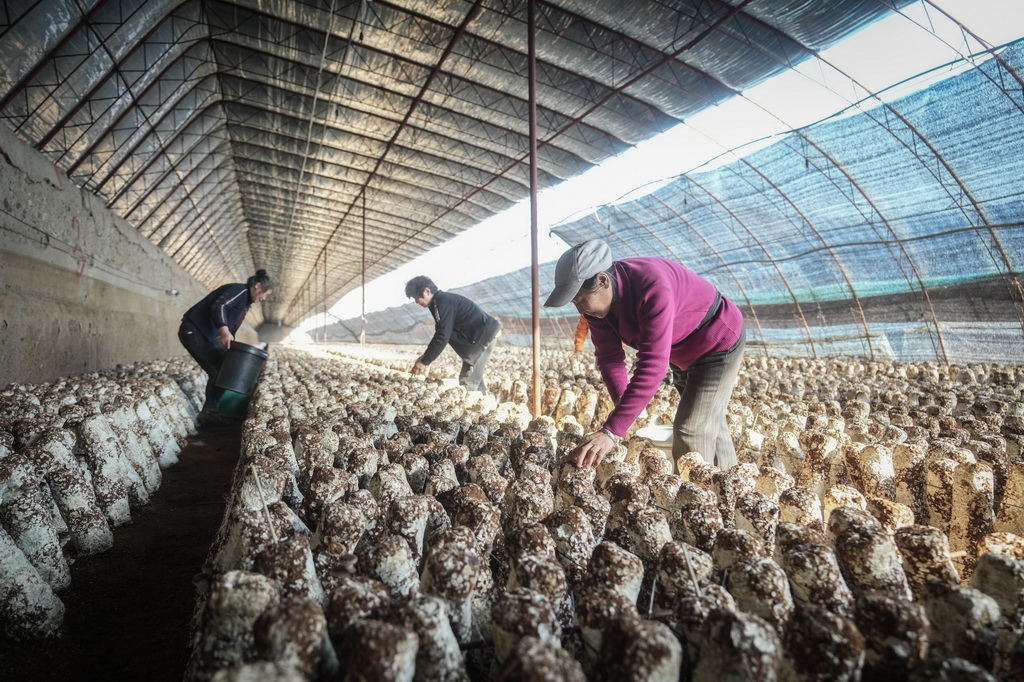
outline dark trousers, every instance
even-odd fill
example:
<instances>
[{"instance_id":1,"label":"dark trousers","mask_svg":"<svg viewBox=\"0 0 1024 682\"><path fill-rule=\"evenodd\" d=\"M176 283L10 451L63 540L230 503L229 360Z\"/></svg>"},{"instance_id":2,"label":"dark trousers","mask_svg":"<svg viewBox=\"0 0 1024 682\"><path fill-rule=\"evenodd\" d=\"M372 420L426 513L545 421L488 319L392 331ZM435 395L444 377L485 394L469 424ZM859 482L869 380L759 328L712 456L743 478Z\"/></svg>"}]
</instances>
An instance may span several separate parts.
<instances>
[{"instance_id":1,"label":"dark trousers","mask_svg":"<svg viewBox=\"0 0 1024 682\"><path fill-rule=\"evenodd\" d=\"M488 390L484 378L484 374L487 363L496 343L498 335L496 335L484 348L481 353L475 360L471 361L463 359L463 363L459 378L459 384L471 391L475 390L487 394Z\"/></svg>"},{"instance_id":2,"label":"dark trousers","mask_svg":"<svg viewBox=\"0 0 1024 682\"><path fill-rule=\"evenodd\" d=\"M212 341L207 341L195 325L191 322L186 320L181 323L178 332L178 338L185 349L196 361L208 376L205 392L204 411L216 411L224 389L220 388L215 385L216 380L227 353L219 338Z\"/></svg>"},{"instance_id":3,"label":"dark trousers","mask_svg":"<svg viewBox=\"0 0 1024 682\"><path fill-rule=\"evenodd\" d=\"M675 459L688 452L699 452L706 462L714 464L724 470L738 463L730 431L726 421L727 407L738 377L746 341L746 332L744 328L740 337L731 349L706 355L684 371L672 365L674 384L681 396L674 422L673 455Z\"/></svg>"}]
</instances>

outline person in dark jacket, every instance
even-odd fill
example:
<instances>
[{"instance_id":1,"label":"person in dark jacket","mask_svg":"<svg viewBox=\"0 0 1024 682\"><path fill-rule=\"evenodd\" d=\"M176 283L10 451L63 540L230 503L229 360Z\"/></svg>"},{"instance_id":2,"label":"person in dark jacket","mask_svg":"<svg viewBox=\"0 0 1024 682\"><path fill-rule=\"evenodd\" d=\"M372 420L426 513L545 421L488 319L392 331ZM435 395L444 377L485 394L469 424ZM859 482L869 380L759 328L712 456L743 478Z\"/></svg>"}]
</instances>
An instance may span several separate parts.
<instances>
[{"instance_id":1,"label":"person in dark jacket","mask_svg":"<svg viewBox=\"0 0 1024 682\"><path fill-rule=\"evenodd\" d=\"M200 423L213 423L222 419L217 408L224 389L216 387L217 376L236 333L252 304L264 301L272 292L274 285L272 280L265 270L260 269L244 283L231 283L220 286L190 308L183 317L178 332L179 339L184 347L208 375L205 391L205 400L200 416Z\"/></svg>"},{"instance_id":2,"label":"person in dark jacket","mask_svg":"<svg viewBox=\"0 0 1024 682\"><path fill-rule=\"evenodd\" d=\"M405 292L407 296L430 311L435 321L436 331L423 354L415 362L410 373L417 375L426 371L426 367L438 357L446 345L451 345L452 349L464 360L459 379L460 384L470 390L477 390L487 394L487 388L484 378L485 367L500 333L501 326L498 320L484 312L477 304L460 295L438 290L434 282L427 276L418 276L406 283Z\"/></svg>"}]
</instances>

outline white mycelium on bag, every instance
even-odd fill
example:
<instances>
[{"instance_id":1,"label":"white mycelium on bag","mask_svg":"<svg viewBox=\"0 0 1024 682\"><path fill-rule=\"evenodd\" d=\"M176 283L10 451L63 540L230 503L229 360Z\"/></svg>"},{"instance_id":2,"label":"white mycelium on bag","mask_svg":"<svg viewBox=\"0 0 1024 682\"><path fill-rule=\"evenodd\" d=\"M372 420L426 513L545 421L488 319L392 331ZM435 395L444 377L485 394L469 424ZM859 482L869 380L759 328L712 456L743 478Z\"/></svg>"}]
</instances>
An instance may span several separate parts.
<instances>
[{"instance_id":1,"label":"white mycelium on bag","mask_svg":"<svg viewBox=\"0 0 1024 682\"><path fill-rule=\"evenodd\" d=\"M950 584L959 584L960 577L952 561L951 557L948 537L934 527L921 525L910 525L897 530L894 535L894 539L899 549L905 573L916 599L923 597L925 587L930 580L937 580Z\"/></svg>"},{"instance_id":2,"label":"white mycelium on bag","mask_svg":"<svg viewBox=\"0 0 1024 682\"><path fill-rule=\"evenodd\" d=\"M196 432L191 414L182 407L191 401L180 386L191 385L198 368L183 361L142 363L110 373L98 373L32 386L12 384L0 392L0 515L5 543L0 569L7 592L3 596L6 609L0 612L0 622L11 637L36 637L51 634L60 624L65 608L53 592L69 586L73 576L68 564L71 558L101 553L113 546L113 529L131 522L131 507L146 504L161 481L161 468L173 464L187 434Z\"/></svg>"},{"instance_id":3,"label":"white mycelium on bag","mask_svg":"<svg viewBox=\"0 0 1024 682\"><path fill-rule=\"evenodd\" d=\"M108 550L113 544L113 533L98 505L95 493L73 455L75 438L73 433L65 429L54 429L46 432L29 448L30 456L36 468L47 482L61 516L66 523L68 533L80 557L95 554Z\"/></svg>"}]
</instances>

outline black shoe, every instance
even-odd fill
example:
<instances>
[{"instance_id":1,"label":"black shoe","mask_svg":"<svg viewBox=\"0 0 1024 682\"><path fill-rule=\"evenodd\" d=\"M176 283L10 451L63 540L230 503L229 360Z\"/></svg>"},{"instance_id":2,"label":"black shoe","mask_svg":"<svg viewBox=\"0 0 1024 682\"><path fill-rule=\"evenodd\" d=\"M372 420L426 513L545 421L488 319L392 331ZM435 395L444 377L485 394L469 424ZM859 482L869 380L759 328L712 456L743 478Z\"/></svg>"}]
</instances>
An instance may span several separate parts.
<instances>
[{"instance_id":1,"label":"black shoe","mask_svg":"<svg viewBox=\"0 0 1024 682\"><path fill-rule=\"evenodd\" d=\"M208 427L225 426L233 422L218 412L211 410L203 410L198 416L198 421L200 426Z\"/></svg>"}]
</instances>

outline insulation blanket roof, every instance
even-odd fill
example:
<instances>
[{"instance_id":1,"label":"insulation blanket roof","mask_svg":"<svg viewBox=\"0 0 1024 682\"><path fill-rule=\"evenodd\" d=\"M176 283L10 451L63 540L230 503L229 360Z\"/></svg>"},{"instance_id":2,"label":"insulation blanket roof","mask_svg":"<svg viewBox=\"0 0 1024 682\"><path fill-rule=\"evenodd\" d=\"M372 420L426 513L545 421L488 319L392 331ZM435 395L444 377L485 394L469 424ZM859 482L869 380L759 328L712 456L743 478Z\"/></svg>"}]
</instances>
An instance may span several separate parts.
<instances>
[{"instance_id":1,"label":"insulation blanket roof","mask_svg":"<svg viewBox=\"0 0 1024 682\"><path fill-rule=\"evenodd\" d=\"M266 319L294 325L352 290L520 201L530 193L527 1L523 0L78 0L5 1L0 16L0 120L210 288L266 268L279 283L263 310ZM536 3L536 85L539 188L551 187L802 61L907 2L870 0L557 0ZM770 253L750 252L743 228L718 217L722 230L710 239L727 260L785 258L788 250L804 264L819 259L798 254L821 246L798 225ZM759 196L750 171L735 169L743 178L727 201ZM795 221L791 207L776 206L758 233ZM787 299L769 283L749 283L751 297ZM683 184L668 200L697 200L707 193ZM793 156L776 151L778 171L785 171ZM841 216L818 228L843 231ZM801 293L805 284L793 273L792 290ZM635 249L649 246L633 231Z\"/></svg>"}]
</instances>

